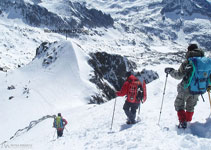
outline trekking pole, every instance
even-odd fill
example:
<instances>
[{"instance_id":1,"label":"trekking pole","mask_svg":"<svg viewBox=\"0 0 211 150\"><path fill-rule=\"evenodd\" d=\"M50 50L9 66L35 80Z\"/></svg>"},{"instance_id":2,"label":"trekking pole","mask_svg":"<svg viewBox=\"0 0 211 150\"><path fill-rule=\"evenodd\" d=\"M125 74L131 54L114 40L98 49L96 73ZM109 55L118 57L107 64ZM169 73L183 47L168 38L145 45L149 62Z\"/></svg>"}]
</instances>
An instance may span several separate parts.
<instances>
[{"instance_id":1,"label":"trekking pole","mask_svg":"<svg viewBox=\"0 0 211 150\"><path fill-rule=\"evenodd\" d=\"M64 126L65 131L66 129L67 135L71 135L70 134L69 130L65 127Z\"/></svg>"},{"instance_id":2,"label":"trekking pole","mask_svg":"<svg viewBox=\"0 0 211 150\"><path fill-rule=\"evenodd\" d=\"M55 129L53 137L53 141L54 140L55 134L57 130Z\"/></svg>"},{"instance_id":3,"label":"trekking pole","mask_svg":"<svg viewBox=\"0 0 211 150\"><path fill-rule=\"evenodd\" d=\"M164 98L166 87L168 75L168 74L167 72L166 77L165 84L163 94L162 101L161 105L159 118L158 122L158 126L159 125L161 114L162 109L163 105Z\"/></svg>"},{"instance_id":4,"label":"trekking pole","mask_svg":"<svg viewBox=\"0 0 211 150\"><path fill-rule=\"evenodd\" d=\"M141 104L140 102L139 107L137 120L138 121L142 120L140 118L140 110Z\"/></svg>"},{"instance_id":5,"label":"trekking pole","mask_svg":"<svg viewBox=\"0 0 211 150\"><path fill-rule=\"evenodd\" d=\"M201 93L201 96L203 100L204 103L205 101L203 95Z\"/></svg>"},{"instance_id":6,"label":"trekking pole","mask_svg":"<svg viewBox=\"0 0 211 150\"><path fill-rule=\"evenodd\" d=\"M64 129L68 132L69 134L69 132L65 126Z\"/></svg>"},{"instance_id":7,"label":"trekking pole","mask_svg":"<svg viewBox=\"0 0 211 150\"><path fill-rule=\"evenodd\" d=\"M113 111L113 114L112 119L111 126L110 130L112 130L113 122L115 110L116 102L116 97L115 99Z\"/></svg>"},{"instance_id":8,"label":"trekking pole","mask_svg":"<svg viewBox=\"0 0 211 150\"><path fill-rule=\"evenodd\" d=\"M211 101L210 90L206 91L208 92L208 94L210 105L210 109L211 107ZM211 114L210 113L210 115L211 115Z\"/></svg>"}]
</instances>

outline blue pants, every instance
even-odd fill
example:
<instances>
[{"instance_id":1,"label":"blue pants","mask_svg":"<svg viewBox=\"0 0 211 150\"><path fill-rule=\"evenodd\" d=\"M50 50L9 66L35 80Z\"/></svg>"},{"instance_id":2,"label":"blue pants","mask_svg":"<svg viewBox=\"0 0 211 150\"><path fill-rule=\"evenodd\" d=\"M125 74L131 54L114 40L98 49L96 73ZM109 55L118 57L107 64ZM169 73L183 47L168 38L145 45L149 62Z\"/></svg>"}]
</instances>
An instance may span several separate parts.
<instances>
[{"instance_id":1,"label":"blue pants","mask_svg":"<svg viewBox=\"0 0 211 150\"><path fill-rule=\"evenodd\" d=\"M63 134L63 130L57 130L57 137L62 137Z\"/></svg>"},{"instance_id":2,"label":"blue pants","mask_svg":"<svg viewBox=\"0 0 211 150\"><path fill-rule=\"evenodd\" d=\"M138 108L140 104L138 103L131 103L127 101L125 101L125 103L123 107L123 111L124 110L126 115L128 118L128 120L134 122L135 120L136 115L136 111Z\"/></svg>"}]
</instances>

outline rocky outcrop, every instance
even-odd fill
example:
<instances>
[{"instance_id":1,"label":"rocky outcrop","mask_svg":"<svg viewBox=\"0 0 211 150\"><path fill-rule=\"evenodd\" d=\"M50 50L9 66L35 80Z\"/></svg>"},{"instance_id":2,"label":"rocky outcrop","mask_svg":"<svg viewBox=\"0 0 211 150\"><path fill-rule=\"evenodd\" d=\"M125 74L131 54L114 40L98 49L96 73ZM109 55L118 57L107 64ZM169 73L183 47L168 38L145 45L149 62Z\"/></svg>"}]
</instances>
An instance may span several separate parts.
<instances>
[{"instance_id":1,"label":"rocky outcrop","mask_svg":"<svg viewBox=\"0 0 211 150\"><path fill-rule=\"evenodd\" d=\"M53 48L51 48L52 43L54 47L55 46L57 45L54 45L58 42L51 43L43 42L36 50L36 54L35 58L41 58L42 56L43 60L42 65L43 67L47 67L51 64L56 61L58 57L57 54L58 56L57 50L60 46L58 45L57 47Z\"/></svg>"},{"instance_id":2,"label":"rocky outcrop","mask_svg":"<svg viewBox=\"0 0 211 150\"><path fill-rule=\"evenodd\" d=\"M115 93L116 89L120 90L122 85L123 85L125 78L125 74L127 70L127 66L132 69L136 67L135 64L133 64L126 59L119 55L112 55L105 52L99 52L95 53L90 53L91 58L88 63L93 67L94 71L94 76L91 77L90 81L94 83L102 93L97 95L93 96L90 102L93 103L102 103L106 101L116 97Z\"/></svg>"},{"instance_id":3,"label":"rocky outcrop","mask_svg":"<svg viewBox=\"0 0 211 150\"><path fill-rule=\"evenodd\" d=\"M90 54L91 58L88 63L93 67L94 71L94 76L91 77L90 81L96 84L98 88L101 92L102 93L97 95L93 96L90 102L93 103L102 103L106 101L116 97L115 92L115 91L120 90L122 86L126 79L125 75L127 71L130 71L135 75L141 80L145 80L147 84L151 82L159 77L157 73L151 70L148 70L144 69L140 72L134 72L134 69L136 69L136 64L125 57L119 55L109 54L105 52L99 52Z\"/></svg>"}]
</instances>

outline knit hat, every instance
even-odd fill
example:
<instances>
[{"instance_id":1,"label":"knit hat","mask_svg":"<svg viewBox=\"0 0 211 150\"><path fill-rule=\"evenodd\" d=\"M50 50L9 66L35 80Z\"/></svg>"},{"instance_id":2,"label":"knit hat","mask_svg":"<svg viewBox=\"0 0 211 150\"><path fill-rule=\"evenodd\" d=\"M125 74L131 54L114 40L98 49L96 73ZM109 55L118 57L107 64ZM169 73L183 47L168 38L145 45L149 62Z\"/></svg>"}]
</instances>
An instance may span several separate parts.
<instances>
[{"instance_id":1,"label":"knit hat","mask_svg":"<svg viewBox=\"0 0 211 150\"><path fill-rule=\"evenodd\" d=\"M191 51L198 48L197 44L190 44L188 47L188 51Z\"/></svg>"}]
</instances>

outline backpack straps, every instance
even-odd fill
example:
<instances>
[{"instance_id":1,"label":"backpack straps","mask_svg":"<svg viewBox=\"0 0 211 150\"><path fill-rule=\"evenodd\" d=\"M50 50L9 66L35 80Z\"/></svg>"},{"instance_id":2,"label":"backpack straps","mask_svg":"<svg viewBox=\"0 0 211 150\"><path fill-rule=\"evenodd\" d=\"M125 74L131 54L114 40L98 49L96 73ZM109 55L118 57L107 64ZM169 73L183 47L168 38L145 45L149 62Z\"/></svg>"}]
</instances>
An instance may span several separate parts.
<instances>
[{"instance_id":1,"label":"backpack straps","mask_svg":"<svg viewBox=\"0 0 211 150\"><path fill-rule=\"evenodd\" d=\"M63 118L61 118L60 121L60 127L63 128Z\"/></svg>"},{"instance_id":2,"label":"backpack straps","mask_svg":"<svg viewBox=\"0 0 211 150\"><path fill-rule=\"evenodd\" d=\"M193 68L193 70L191 76L189 78L187 83L185 84L184 85L184 89L188 88L189 87L195 72L196 68L192 60L189 60L189 64L191 64Z\"/></svg>"},{"instance_id":3,"label":"backpack straps","mask_svg":"<svg viewBox=\"0 0 211 150\"><path fill-rule=\"evenodd\" d=\"M211 87L211 74L209 78L208 77L208 82Z\"/></svg>"}]
</instances>

